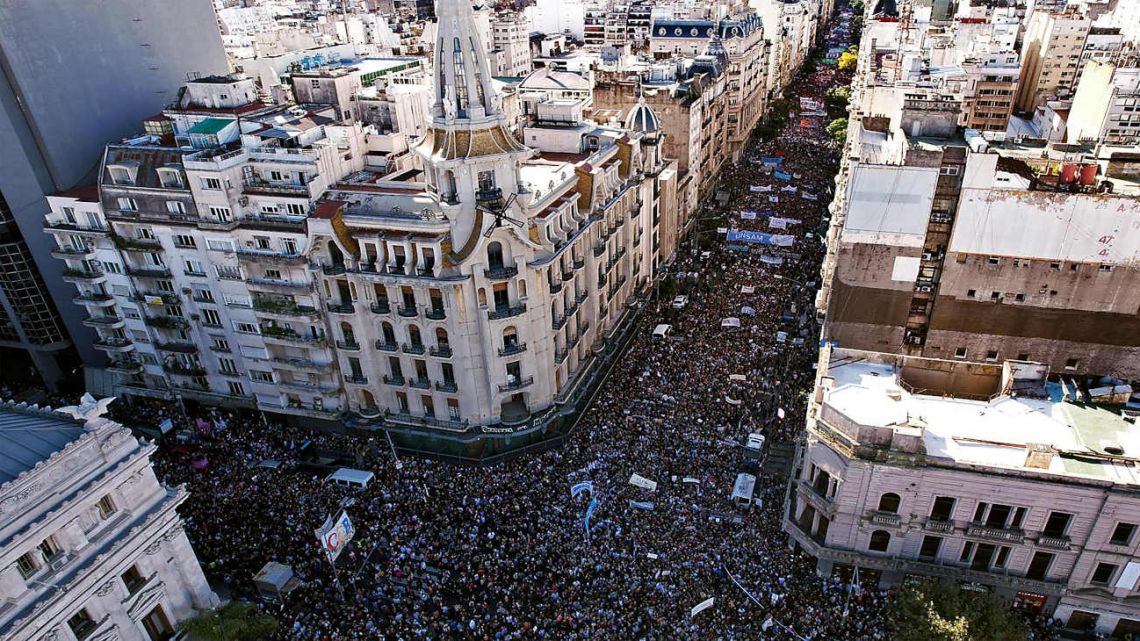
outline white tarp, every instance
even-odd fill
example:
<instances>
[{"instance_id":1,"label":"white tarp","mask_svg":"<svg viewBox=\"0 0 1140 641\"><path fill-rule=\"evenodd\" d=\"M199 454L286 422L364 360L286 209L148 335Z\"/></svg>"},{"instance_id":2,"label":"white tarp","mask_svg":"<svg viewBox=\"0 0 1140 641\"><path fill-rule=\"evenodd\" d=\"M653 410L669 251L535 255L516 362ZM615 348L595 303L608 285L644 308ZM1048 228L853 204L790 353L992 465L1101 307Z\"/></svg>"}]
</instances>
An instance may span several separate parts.
<instances>
[{"instance_id":1,"label":"white tarp","mask_svg":"<svg viewBox=\"0 0 1140 641\"><path fill-rule=\"evenodd\" d=\"M919 274L920 266L920 258L916 256L915 257L899 256L895 258L891 278L892 281L914 282Z\"/></svg>"},{"instance_id":2,"label":"white tarp","mask_svg":"<svg viewBox=\"0 0 1140 641\"><path fill-rule=\"evenodd\" d=\"M1131 591L1140 577L1140 563L1134 562L1129 562L1122 572L1115 585L1116 588L1123 588Z\"/></svg>"},{"instance_id":3,"label":"white tarp","mask_svg":"<svg viewBox=\"0 0 1140 641\"><path fill-rule=\"evenodd\" d=\"M856 164L852 170L849 192L849 207L843 231L843 241L910 247L922 247L925 240L939 168L876 166Z\"/></svg>"},{"instance_id":4,"label":"white tarp","mask_svg":"<svg viewBox=\"0 0 1140 641\"><path fill-rule=\"evenodd\" d=\"M635 473L633 473L630 478L629 483L642 488L647 489L652 492L656 491L657 487L657 482L641 476Z\"/></svg>"}]
</instances>

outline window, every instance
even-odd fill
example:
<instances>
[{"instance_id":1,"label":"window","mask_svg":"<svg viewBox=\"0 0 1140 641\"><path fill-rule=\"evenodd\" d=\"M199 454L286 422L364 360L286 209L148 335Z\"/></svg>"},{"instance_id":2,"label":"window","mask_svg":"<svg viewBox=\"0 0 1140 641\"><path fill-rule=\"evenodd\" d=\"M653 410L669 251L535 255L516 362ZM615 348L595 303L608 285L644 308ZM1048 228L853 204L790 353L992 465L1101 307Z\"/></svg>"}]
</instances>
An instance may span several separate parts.
<instances>
[{"instance_id":1,"label":"window","mask_svg":"<svg viewBox=\"0 0 1140 641\"><path fill-rule=\"evenodd\" d=\"M231 219L231 212L230 208L221 206L209 206L209 212L211 216L221 221L226 222Z\"/></svg>"},{"instance_id":2,"label":"window","mask_svg":"<svg viewBox=\"0 0 1140 641\"><path fill-rule=\"evenodd\" d=\"M185 248L196 248L196 243L194 238L192 235L184 234L176 234L173 238L175 246Z\"/></svg>"},{"instance_id":3,"label":"window","mask_svg":"<svg viewBox=\"0 0 1140 641\"><path fill-rule=\"evenodd\" d=\"M963 359L967 357L968 351L966 347L958 347L955 351L955 358Z\"/></svg>"},{"instance_id":4,"label":"window","mask_svg":"<svg viewBox=\"0 0 1140 641\"><path fill-rule=\"evenodd\" d=\"M986 354L986 360L990 362L997 362L999 354L997 350L988 350Z\"/></svg>"},{"instance_id":5,"label":"window","mask_svg":"<svg viewBox=\"0 0 1140 641\"><path fill-rule=\"evenodd\" d=\"M257 326L256 324L245 322L235 322L234 327L235 327L235 331L243 333L258 333Z\"/></svg>"},{"instance_id":6,"label":"window","mask_svg":"<svg viewBox=\"0 0 1140 641\"><path fill-rule=\"evenodd\" d=\"M211 251L234 252L234 241L231 239L208 238L206 241L207 247Z\"/></svg>"},{"instance_id":7,"label":"window","mask_svg":"<svg viewBox=\"0 0 1140 641\"><path fill-rule=\"evenodd\" d=\"M142 573L138 570L137 566L132 566L121 574L121 578L129 594L135 594L145 584L146 580Z\"/></svg>"},{"instance_id":8,"label":"window","mask_svg":"<svg viewBox=\"0 0 1140 641\"><path fill-rule=\"evenodd\" d=\"M101 519L105 520L111 516L116 512L116 508L110 494L104 496L96 503L96 507L99 513Z\"/></svg>"},{"instance_id":9,"label":"window","mask_svg":"<svg viewBox=\"0 0 1140 641\"><path fill-rule=\"evenodd\" d=\"M460 420L461 417L460 412L459 403L457 399L452 398L448 398L447 402L449 417L452 420Z\"/></svg>"},{"instance_id":10,"label":"window","mask_svg":"<svg viewBox=\"0 0 1140 641\"><path fill-rule=\"evenodd\" d=\"M963 546L959 559L962 562L969 562L974 552L975 543L967 541Z\"/></svg>"},{"instance_id":11,"label":"window","mask_svg":"<svg viewBox=\"0 0 1140 641\"><path fill-rule=\"evenodd\" d=\"M191 259L184 260L184 273L188 275L206 276L203 265L200 261Z\"/></svg>"},{"instance_id":12,"label":"window","mask_svg":"<svg viewBox=\"0 0 1140 641\"><path fill-rule=\"evenodd\" d=\"M890 541L890 534L884 530L876 530L871 535L871 536L868 548L871 551L886 552L888 549Z\"/></svg>"},{"instance_id":13,"label":"window","mask_svg":"<svg viewBox=\"0 0 1140 641\"><path fill-rule=\"evenodd\" d=\"M1065 363L1065 368L1070 370L1077 369L1079 365L1079 359L1073 358L1068 358Z\"/></svg>"},{"instance_id":14,"label":"window","mask_svg":"<svg viewBox=\"0 0 1140 641\"><path fill-rule=\"evenodd\" d=\"M29 551L18 558L16 563L22 577L26 579L35 574L39 568L39 564L38 555L33 551Z\"/></svg>"},{"instance_id":15,"label":"window","mask_svg":"<svg viewBox=\"0 0 1140 641\"><path fill-rule=\"evenodd\" d=\"M67 621L68 625L75 637L81 641L91 634L97 625L85 608L78 612Z\"/></svg>"},{"instance_id":16,"label":"window","mask_svg":"<svg viewBox=\"0 0 1140 641\"><path fill-rule=\"evenodd\" d=\"M133 173L125 167L111 166L109 170L113 184L134 184L134 179Z\"/></svg>"},{"instance_id":17,"label":"window","mask_svg":"<svg viewBox=\"0 0 1140 641\"><path fill-rule=\"evenodd\" d=\"M1024 302L1026 297L1024 293L1017 293L1014 298L1016 302Z\"/></svg>"},{"instance_id":18,"label":"window","mask_svg":"<svg viewBox=\"0 0 1140 641\"><path fill-rule=\"evenodd\" d=\"M239 381L227 381L228 390L230 395L237 396L245 396L245 392L243 384Z\"/></svg>"},{"instance_id":19,"label":"window","mask_svg":"<svg viewBox=\"0 0 1140 641\"><path fill-rule=\"evenodd\" d=\"M307 205L300 203L290 203L285 206L289 215L298 216L305 216L307 213Z\"/></svg>"},{"instance_id":20,"label":"window","mask_svg":"<svg viewBox=\"0 0 1140 641\"><path fill-rule=\"evenodd\" d=\"M1044 536L1053 537L1064 537L1072 519L1073 515L1068 513L1053 511L1049 515L1042 533Z\"/></svg>"},{"instance_id":21,"label":"window","mask_svg":"<svg viewBox=\"0 0 1140 641\"><path fill-rule=\"evenodd\" d=\"M1099 271L1102 272L1112 272L1113 270L1113 266L1111 265L1103 264L1099 266Z\"/></svg>"},{"instance_id":22,"label":"window","mask_svg":"<svg viewBox=\"0 0 1140 641\"><path fill-rule=\"evenodd\" d=\"M219 327L222 325L219 313L213 309L201 309L201 316L203 325Z\"/></svg>"},{"instance_id":23,"label":"window","mask_svg":"<svg viewBox=\"0 0 1140 641\"><path fill-rule=\"evenodd\" d=\"M202 188L208 190L220 190L222 187L220 179L216 178L201 178L201 184Z\"/></svg>"},{"instance_id":24,"label":"window","mask_svg":"<svg viewBox=\"0 0 1140 641\"><path fill-rule=\"evenodd\" d=\"M918 555L919 560L934 560L937 556L941 546L942 538L934 536L927 535L923 539Z\"/></svg>"},{"instance_id":25,"label":"window","mask_svg":"<svg viewBox=\"0 0 1140 641\"><path fill-rule=\"evenodd\" d=\"M137 203L133 198L125 197L121 197L117 199L119 209L122 211L128 211L132 212L137 211Z\"/></svg>"},{"instance_id":26,"label":"window","mask_svg":"<svg viewBox=\"0 0 1140 641\"><path fill-rule=\"evenodd\" d=\"M274 382L273 374L269 371L257 370L250 370L249 373L250 377L253 381L270 383Z\"/></svg>"},{"instance_id":27,"label":"window","mask_svg":"<svg viewBox=\"0 0 1140 641\"><path fill-rule=\"evenodd\" d=\"M1001 261L1000 258L996 257L989 257L987 262L991 265L999 265Z\"/></svg>"},{"instance_id":28,"label":"window","mask_svg":"<svg viewBox=\"0 0 1140 641\"><path fill-rule=\"evenodd\" d=\"M930 520L943 522L950 521L953 515L956 499L952 497L941 496L937 496L933 503L930 514Z\"/></svg>"},{"instance_id":29,"label":"window","mask_svg":"<svg viewBox=\"0 0 1140 641\"><path fill-rule=\"evenodd\" d=\"M991 301L996 302L1000 302L1001 298L1001 293L996 291L992 291L994 292L991 292Z\"/></svg>"},{"instance_id":30,"label":"window","mask_svg":"<svg viewBox=\"0 0 1140 641\"><path fill-rule=\"evenodd\" d=\"M230 348L228 340L220 338L212 338L211 349L215 351L224 352L230 352Z\"/></svg>"},{"instance_id":31,"label":"window","mask_svg":"<svg viewBox=\"0 0 1140 641\"><path fill-rule=\"evenodd\" d=\"M976 297L976 289L969 289L967 293L967 297L972 298Z\"/></svg>"},{"instance_id":32,"label":"window","mask_svg":"<svg viewBox=\"0 0 1140 641\"><path fill-rule=\"evenodd\" d=\"M45 560L50 561L57 557L63 552L52 536L50 536L41 541L38 547Z\"/></svg>"},{"instance_id":33,"label":"window","mask_svg":"<svg viewBox=\"0 0 1140 641\"><path fill-rule=\"evenodd\" d=\"M166 201L166 208L167 212L173 215L178 216L185 214L185 204L179 201Z\"/></svg>"},{"instance_id":34,"label":"window","mask_svg":"<svg viewBox=\"0 0 1140 641\"><path fill-rule=\"evenodd\" d=\"M1115 564L1105 563L1098 563L1090 579L1090 583L1094 585L1106 585L1110 582L1119 567Z\"/></svg>"},{"instance_id":35,"label":"window","mask_svg":"<svg viewBox=\"0 0 1140 641\"><path fill-rule=\"evenodd\" d=\"M1109 543L1115 545L1130 545L1137 528L1136 524L1120 522L1116 526L1110 539Z\"/></svg>"},{"instance_id":36,"label":"window","mask_svg":"<svg viewBox=\"0 0 1140 641\"><path fill-rule=\"evenodd\" d=\"M1016 360L1021 361L1028 361L1030 357L1029 353L1019 353Z\"/></svg>"},{"instance_id":37,"label":"window","mask_svg":"<svg viewBox=\"0 0 1140 641\"><path fill-rule=\"evenodd\" d=\"M880 498L877 511L894 513L898 513L901 500L900 496L895 493L885 493Z\"/></svg>"}]
</instances>

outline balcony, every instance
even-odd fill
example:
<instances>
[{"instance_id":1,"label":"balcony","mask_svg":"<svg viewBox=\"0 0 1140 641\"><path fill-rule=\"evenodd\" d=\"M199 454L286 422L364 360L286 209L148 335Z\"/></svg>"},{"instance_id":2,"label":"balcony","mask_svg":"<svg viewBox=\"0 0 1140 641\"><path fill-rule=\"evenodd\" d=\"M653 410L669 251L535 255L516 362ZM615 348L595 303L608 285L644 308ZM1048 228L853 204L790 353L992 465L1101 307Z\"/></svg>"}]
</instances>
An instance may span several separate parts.
<instances>
[{"instance_id":1,"label":"balcony","mask_svg":"<svg viewBox=\"0 0 1140 641\"><path fill-rule=\"evenodd\" d=\"M452 349L447 345L442 345L440 346L429 348L429 354L434 357L443 358L450 358L453 354Z\"/></svg>"},{"instance_id":2,"label":"balcony","mask_svg":"<svg viewBox=\"0 0 1140 641\"><path fill-rule=\"evenodd\" d=\"M291 329L287 328L272 326L261 326L260 331L261 335L266 339L272 341L277 340L289 343L314 344L324 344L325 340L325 336L302 335Z\"/></svg>"},{"instance_id":3,"label":"balcony","mask_svg":"<svg viewBox=\"0 0 1140 641\"><path fill-rule=\"evenodd\" d=\"M111 353L119 353L128 352L134 350L134 344L129 339L123 338L107 337L96 339L93 344L95 348Z\"/></svg>"},{"instance_id":4,"label":"balcony","mask_svg":"<svg viewBox=\"0 0 1140 641\"><path fill-rule=\"evenodd\" d=\"M77 248L73 247L57 247L50 252L51 256L58 259L71 259L84 260L93 258L95 254L94 247Z\"/></svg>"},{"instance_id":5,"label":"balcony","mask_svg":"<svg viewBox=\"0 0 1140 641\"><path fill-rule=\"evenodd\" d=\"M156 344L157 350L178 353L197 353L198 349L194 343L188 341L175 340L175 341L159 342Z\"/></svg>"},{"instance_id":6,"label":"balcony","mask_svg":"<svg viewBox=\"0 0 1140 641\"><path fill-rule=\"evenodd\" d=\"M424 344L414 344L404 343L402 346L402 351L409 354L422 355L424 354L426 350Z\"/></svg>"},{"instance_id":7,"label":"balcony","mask_svg":"<svg viewBox=\"0 0 1140 641\"><path fill-rule=\"evenodd\" d=\"M514 317L522 314L526 312L526 304L522 304L512 307L504 306L488 311L488 316L489 320L499 320Z\"/></svg>"},{"instance_id":8,"label":"balcony","mask_svg":"<svg viewBox=\"0 0 1140 641\"><path fill-rule=\"evenodd\" d=\"M1062 550L1066 550L1070 549L1071 539L1067 536L1051 536L1043 534L1039 534L1037 541L1037 545L1040 547Z\"/></svg>"},{"instance_id":9,"label":"balcony","mask_svg":"<svg viewBox=\"0 0 1140 641\"><path fill-rule=\"evenodd\" d=\"M408 383L409 387L413 388L426 390L431 389L432 385L431 381L427 378L418 378L413 380L409 380Z\"/></svg>"},{"instance_id":10,"label":"balcony","mask_svg":"<svg viewBox=\"0 0 1140 641\"><path fill-rule=\"evenodd\" d=\"M971 523L967 526L966 535L976 537L1006 542L1019 543L1023 543L1025 536L1024 531L1019 529L988 526L980 523Z\"/></svg>"},{"instance_id":11,"label":"balcony","mask_svg":"<svg viewBox=\"0 0 1140 641\"><path fill-rule=\"evenodd\" d=\"M328 303L327 306L328 311L332 313L350 315L354 313L354 305L350 302L348 303Z\"/></svg>"},{"instance_id":12,"label":"balcony","mask_svg":"<svg viewBox=\"0 0 1140 641\"><path fill-rule=\"evenodd\" d=\"M114 234L112 234L112 240L115 246L121 250L132 251L158 251L162 250L161 242L156 238L148 238L136 237L130 238Z\"/></svg>"},{"instance_id":13,"label":"balcony","mask_svg":"<svg viewBox=\"0 0 1140 641\"><path fill-rule=\"evenodd\" d=\"M525 388L533 384L534 380L533 376L519 379L516 379L503 384L498 385L499 392L509 392Z\"/></svg>"},{"instance_id":14,"label":"balcony","mask_svg":"<svg viewBox=\"0 0 1140 641\"><path fill-rule=\"evenodd\" d=\"M73 303L81 305L92 305L100 307L107 307L115 305L113 296L109 294L97 293L82 293L72 298Z\"/></svg>"},{"instance_id":15,"label":"balcony","mask_svg":"<svg viewBox=\"0 0 1140 641\"><path fill-rule=\"evenodd\" d=\"M111 329L121 328L125 326L125 321L123 318L111 315L103 316L90 316L82 320L82 324L88 327Z\"/></svg>"},{"instance_id":16,"label":"balcony","mask_svg":"<svg viewBox=\"0 0 1140 641\"><path fill-rule=\"evenodd\" d=\"M385 384L400 387L404 386L406 382L403 376L391 376L383 375L383 381Z\"/></svg>"},{"instance_id":17,"label":"balcony","mask_svg":"<svg viewBox=\"0 0 1140 641\"><path fill-rule=\"evenodd\" d=\"M503 357L524 353L527 349L527 343L518 343L511 345L506 345L498 350L499 357Z\"/></svg>"},{"instance_id":18,"label":"balcony","mask_svg":"<svg viewBox=\"0 0 1140 641\"><path fill-rule=\"evenodd\" d=\"M391 305L386 301L384 302L375 302L371 304L370 308L373 313L378 314L389 314L391 311Z\"/></svg>"},{"instance_id":19,"label":"balcony","mask_svg":"<svg viewBox=\"0 0 1140 641\"><path fill-rule=\"evenodd\" d=\"M354 340L338 340L335 344L338 349L346 351L360 351L360 345Z\"/></svg>"},{"instance_id":20,"label":"balcony","mask_svg":"<svg viewBox=\"0 0 1140 641\"><path fill-rule=\"evenodd\" d=\"M954 531L954 526L952 522L947 520L942 520L928 519L924 525L924 529L934 532L949 534Z\"/></svg>"},{"instance_id":21,"label":"balcony","mask_svg":"<svg viewBox=\"0 0 1140 641\"><path fill-rule=\"evenodd\" d=\"M457 393L457 384L453 381L444 381L442 382L437 382L434 386L437 391L448 393Z\"/></svg>"},{"instance_id":22,"label":"balcony","mask_svg":"<svg viewBox=\"0 0 1140 641\"><path fill-rule=\"evenodd\" d=\"M557 283L548 283L549 294L558 294L563 290L563 286L561 282Z\"/></svg>"},{"instance_id":23,"label":"balcony","mask_svg":"<svg viewBox=\"0 0 1140 641\"><path fill-rule=\"evenodd\" d=\"M583 269L585 266L585 262L584 258L579 258L575 257L572 262L574 270L577 271Z\"/></svg>"},{"instance_id":24,"label":"balcony","mask_svg":"<svg viewBox=\"0 0 1140 641\"><path fill-rule=\"evenodd\" d=\"M362 385L366 385L368 382L368 378L362 375L345 375L345 381L352 384Z\"/></svg>"},{"instance_id":25,"label":"balcony","mask_svg":"<svg viewBox=\"0 0 1140 641\"><path fill-rule=\"evenodd\" d=\"M163 315L164 316L145 317L144 321L148 326L169 330L188 329L191 324L185 319L177 316Z\"/></svg>"},{"instance_id":26,"label":"balcony","mask_svg":"<svg viewBox=\"0 0 1140 641\"><path fill-rule=\"evenodd\" d=\"M64 282L76 283L97 284L106 281L106 275L102 270L98 270L75 268L69 268L64 270L63 275Z\"/></svg>"},{"instance_id":27,"label":"balcony","mask_svg":"<svg viewBox=\"0 0 1140 641\"><path fill-rule=\"evenodd\" d=\"M604 273L599 275L597 283L599 289L605 287L608 282L608 276Z\"/></svg>"},{"instance_id":28,"label":"balcony","mask_svg":"<svg viewBox=\"0 0 1140 641\"><path fill-rule=\"evenodd\" d=\"M394 342L388 342L381 340L377 340L374 344L375 349L380 351L395 352L399 350L399 345Z\"/></svg>"},{"instance_id":29,"label":"balcony","mask_svg":"<svg viewBox=\"0 0 1140 641\"><path fill-rule=\"evenodd\" d=\"M255 299L253 302L253 309L257 312L272 315L281 315L295 317L311 317L318 316L319 312L316 308L309 306L302 306L290 301L279 301Z\"/></svg>"},{"instance_id":30,"label":"balcony","mask_svg":"<svg viewBox=\"0 0 1140 641\"><path fill-rule=\"evenodd\" d=\"M441 308L427 307L429 308L425 308L425 317L430 320L441 321L446 319L446 312Z\"/></svg>"},{"instance_id":31,"label":"balcony","mask_svg":"<svg viewBox=\"0 0 1140 641\"><path fill-rule=\"evenodd\" d=\"M131 360L114 360L107 365L105 369L110 372L125 375L137 375L143 371L143 363Z\"/></svg>"},{"instance_id":32,"label":"balcony","mask_svg":"<svg viewBox=\"0 0 1140 641\"><path fill-rule=\"evenodd\" d=\"M870 511L866 518L872 523L876 525L880 525L892 527L898 527L901 523L901 517L896 513L880 511Z\"/></svg>"},{"instance_id":33,"label":"balcony","mask_svg":"<svg viewBox=\"0 0 1140 641\"><path fill-rule=\"evenodd\" d=\"M563 282L568 282L573 280L574 275L573 271L562 271L560 275Z\"/></svg>"},{"instance_id":34,"label":"balcony","mask_svg":"<svg viewBox=\"0 0 1140 641\"><path fill-rule=\"evenodd\" d=\"M505 280L517 276L518 272L518 268L514 266L497 266L485 270L484 273L486 278L490 280Z\"/></svg>"},{"instance_id":35,"label":"balcony","mask_svg":"<svg viewBox=\"0 0 1140 641\"><path fill-rule=\"evenodd\" d=\"M342 264L336 264L332 265L322 265L321 268L323 273L328 276L332 276L343 275L346 270L345 266Z\"/></svg>"},{"instance_id":36,"label":"balcony","mask_svg":"<svg viewBox=\"0 0 1140 641\"><path fill-rule=\"evenodd\" d=\"M285 264L289 265L302 263L306 261L306 257L301 254L280 252L269 250L245 249L239 249L236 253L239 259L249 260L257 262L272 264Z\"/></svg>"},{"instance_id":37,"label":"balcony","mask_svg":"<svg viewBox=\"0 0 1140 641\"><path fill-rule=\"evenodd\" d=\"M93 234L101 236L110 231L106 225L97 225L81 224L63 221L55 222L50 221L44 224L46 229L58 231L64 231L82 234Z\"/></svg>"},{"instance_id":38,"label":"balcony","mask_svg":"<svg viewBox=\"0 0 1140 641\"><path fill-rule=\"evenodd\" d=\"M143 278L169 278L172 274L168 267L161 265L132 266L128 265L126 269L127 274L134 277Z\"/></svg>"},{"instance_id":39,"label":"balcony","mask_svg":"<svg viewBox=\"0 0 1140 641\"><path fill-rule=\"evenodd\" d=\"M182 376L199 377L206 376L207 373L205 369L199 366L191 366L178 362L164 363L164 370L169 373Z\"/></svg>"},{"instance_id":40,"label":"balcony","mask_svg":"<svg viewBox=\"0 0 1140 641\"><path fill-rule=\"evenodd\" d=\"M402 317L409 318L418 317L418 309L413 305L408 306L398 306L398 315Z\"/></svg>"},{"instance_id":41,"label":"balcony","mask_svg":"<svg viewBox=\"0 0 1140 641\"><path fill-rule=\"evenodd\" d=\"M491 188L481 189L476 190L475 195L475 199L478 204L494 208L494 207L501 206L503 201L502 190L496 186Z\"/></svg>"},{"instance_id":42,"label":"balcony","mask_svg":"<svg viewBox=\"0 0 1140 641\"><path fill-rule=\"evenodd\" d=\"M243 194L276 195L309 199L311 194L308 186L290 182L270 181L255 177L243 180Z\"/></svg>"},{"instance_id":43,"label":"balcony","mask_svg":"<svg viewBox=\"0 0 1140 641\"><path fill-rule=\"evenodd\" d=\"M601 245L593 248L593 253L594 257L599 257L605 254L607 247L606 245Z\"/></svg>"},{"instance_id":44,"label":"balcony","mask_svg":"<svg viewBox=\"0 0 1140 641\"><path fill-rule=\"evenodd\" d=\"M557 364L561 364L565 361L568 356L568 350L561 350L555 349L555 361Z\"/></svg>"}]
</instances>

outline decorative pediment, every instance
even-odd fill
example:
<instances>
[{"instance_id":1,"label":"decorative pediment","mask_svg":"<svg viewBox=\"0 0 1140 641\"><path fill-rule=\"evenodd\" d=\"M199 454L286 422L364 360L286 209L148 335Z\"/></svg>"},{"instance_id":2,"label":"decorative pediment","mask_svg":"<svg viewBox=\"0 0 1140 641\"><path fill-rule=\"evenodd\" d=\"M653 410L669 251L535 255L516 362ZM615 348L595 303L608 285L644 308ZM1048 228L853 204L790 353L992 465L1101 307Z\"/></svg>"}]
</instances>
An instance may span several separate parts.
<instances>
[{"instance_id":1,"label":"decorative pediment","mask_svg":"<svg viewBox=\"0 0 1140 641\"><path fill-rule=\"evenodd\" d=\"M164 584L157 580L153 576L147 580L147 585L136 594L133 600L128 606L128 615L133 620L137 620L143 617L156 605L157 605L164 595Z\"/></svg>"}]
</instances>

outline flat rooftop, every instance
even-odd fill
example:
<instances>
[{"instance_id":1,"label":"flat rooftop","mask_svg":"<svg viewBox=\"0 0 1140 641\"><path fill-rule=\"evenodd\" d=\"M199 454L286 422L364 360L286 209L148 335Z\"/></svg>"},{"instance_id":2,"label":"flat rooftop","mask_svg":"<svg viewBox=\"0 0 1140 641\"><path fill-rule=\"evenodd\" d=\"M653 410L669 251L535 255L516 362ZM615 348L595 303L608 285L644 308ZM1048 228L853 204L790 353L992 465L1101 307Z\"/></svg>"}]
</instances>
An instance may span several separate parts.
<instances>
[{"instance_id":1,"label":"flat rooftop","mask_svg":"<svg viewBox=\"0 0 1140 641\"><path fill-rule=\"evenodd\" d=\"M1060 383L1041 381L1018 382L1018 391L1002 394L1001 365L912 358L852 350L834 350L826 374L835 382L824 394L824 404L860 426L891 429L898 435L921 440L921 447L913 449L935 461L1005 470L1022 470L1140 485L1140 426L1123 418L1120 406L1075 403L1063 399ZM1028 466L1027 451L1044 445L1053 452L1046 466ZM934 380L952 381L964 391L924 388Z\"/></svg>"}]
</instances>

